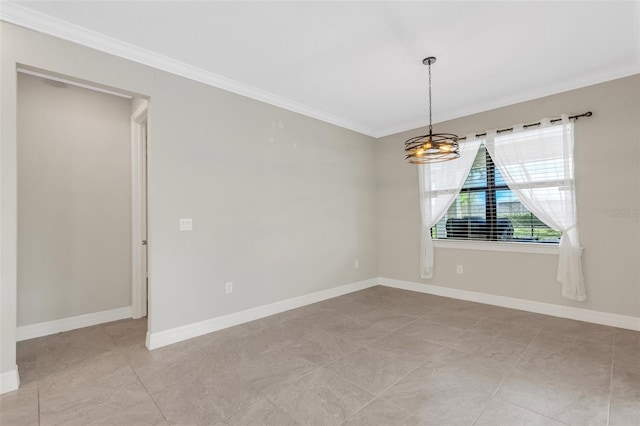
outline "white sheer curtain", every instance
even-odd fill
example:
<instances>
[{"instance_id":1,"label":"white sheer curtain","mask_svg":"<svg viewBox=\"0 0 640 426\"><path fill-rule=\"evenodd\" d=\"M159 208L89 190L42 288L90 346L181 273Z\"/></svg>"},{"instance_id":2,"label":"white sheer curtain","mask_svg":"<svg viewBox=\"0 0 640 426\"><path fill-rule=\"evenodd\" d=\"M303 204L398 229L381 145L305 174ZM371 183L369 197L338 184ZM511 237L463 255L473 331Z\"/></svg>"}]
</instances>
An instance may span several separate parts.
<instances>
[{"instance_id":1,"label":"white sheer curtain","mask_svg":"<svg viewBox=\"0 0 640 426\"><path fill-rule=\"evenodd\" d=\"M430 230L447 211L459 193L468 175L482 141L475 139L475 135L469 135L466 142L461 143L460 149L461 155L459 159L419 166L420 199L422 222L421 253L421 278L426 279L432 278L434 261L433 244Z\"/></svg>"},{"instance_id":2,"label":"white sheer curtain","mask_svg":"<svg viewBox=\"0 0 640 426\"><path fill-rule=\"evenodd\" d=\"M502 136L490 131L485 144L490 155L510 189L515 192L523 205L548 226L562 233L559 248L559 260L557 279L562 285L562 295L567 298L580 301L586 300L581 260L581 245L578 237L574 176L574 149L573 126L567 115L563 115L561 124L552 125L548 119L541 121L541 126L533 130L525 130L522 125L514 126L514 131Z\"/></svg>"}]
</instances>

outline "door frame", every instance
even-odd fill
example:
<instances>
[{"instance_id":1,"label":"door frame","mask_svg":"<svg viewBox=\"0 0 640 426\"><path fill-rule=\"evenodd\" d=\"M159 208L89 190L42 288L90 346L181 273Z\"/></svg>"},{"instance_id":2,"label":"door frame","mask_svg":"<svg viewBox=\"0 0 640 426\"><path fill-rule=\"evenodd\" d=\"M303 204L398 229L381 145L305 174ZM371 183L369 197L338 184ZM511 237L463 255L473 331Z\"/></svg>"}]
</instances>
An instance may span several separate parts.
<instances>
[{"instance_id":1,"label":"door frame","mask_svg":"<svg viewBox=\"0 0 640 426\"><path fill-rule=\"evenodd\" d=\"M147 219L147 159L148 101L142 100L141 105L131 114L131 169L132 245L132 319L141 318L147 315L148 260L147 254L148 250Z\"/></svg>"}]
</instances>

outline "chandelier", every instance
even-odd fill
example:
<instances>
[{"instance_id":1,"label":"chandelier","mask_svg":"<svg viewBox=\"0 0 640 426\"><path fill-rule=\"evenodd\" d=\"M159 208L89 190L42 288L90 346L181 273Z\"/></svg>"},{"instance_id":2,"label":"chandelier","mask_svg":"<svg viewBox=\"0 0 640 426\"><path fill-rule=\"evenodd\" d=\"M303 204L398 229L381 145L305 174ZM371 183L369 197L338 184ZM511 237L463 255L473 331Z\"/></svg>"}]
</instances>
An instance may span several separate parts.
<instances>
[{"instance_id":1,"label":"chandelier","mask_svg":"<svg viewBox=\"0 0 640 426\"><path fill-rule=\"evenodd\" d=\"M436 62L436 57L428 57L423 60L423 64L428 65L429 84L428 88L429 100L429 134L411 138L405 142L405 159L408 163L415 164L426 164L446 161L455 159L460 157L458 139L457 135L446 133L433 133L432 124L432 106L431 83L431 65Z\"/></svg>"}]
</instances>

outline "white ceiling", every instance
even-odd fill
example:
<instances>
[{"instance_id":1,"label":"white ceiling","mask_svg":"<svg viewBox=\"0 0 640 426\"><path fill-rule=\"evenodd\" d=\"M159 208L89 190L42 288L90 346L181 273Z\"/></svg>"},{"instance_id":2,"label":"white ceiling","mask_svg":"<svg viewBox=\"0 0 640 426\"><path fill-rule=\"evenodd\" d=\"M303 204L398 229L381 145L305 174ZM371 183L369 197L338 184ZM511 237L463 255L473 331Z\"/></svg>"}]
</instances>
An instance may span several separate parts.
<instances>
[{"instance_id":1,"label":"white ceiling","mask_svg":"<svg viewBox=\"0 0 640 426\"><path fill-rule=\"evenodd\" d=\"M124 56L154 65L150 57L160 60L172 59L168 70L186 69L185 75L374 136L381 136L427 124L427 70L421 61L425 56L438 56L433 68L434 122L445 120L640 72L640 2L244 2L34 1L3 3L2 19L106 50L104 41L96 42L96 32L113 46L120 46Z\"/></svg>"}]
</instances>

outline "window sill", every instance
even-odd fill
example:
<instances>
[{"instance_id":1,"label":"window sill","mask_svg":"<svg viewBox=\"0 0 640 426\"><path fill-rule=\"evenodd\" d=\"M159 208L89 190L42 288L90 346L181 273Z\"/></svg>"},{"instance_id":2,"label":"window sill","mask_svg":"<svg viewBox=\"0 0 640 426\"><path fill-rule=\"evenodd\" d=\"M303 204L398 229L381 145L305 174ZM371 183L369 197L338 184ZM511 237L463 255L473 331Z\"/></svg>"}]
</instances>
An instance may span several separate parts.
<instances>
[{"instance_id":1,"label":"window sill","mask_svg":"<svg viewBox=\"0 0 640 426\"><path fill-rule=\"evenodd\" d=\"M495 251L505 252L528 253L556 255L559 253L559 247L557 244L533 243L511 242L497 242L475 241L449 240L433 240L435 248L459 249L472 250Z\"/></svg>"}]
</instances>

